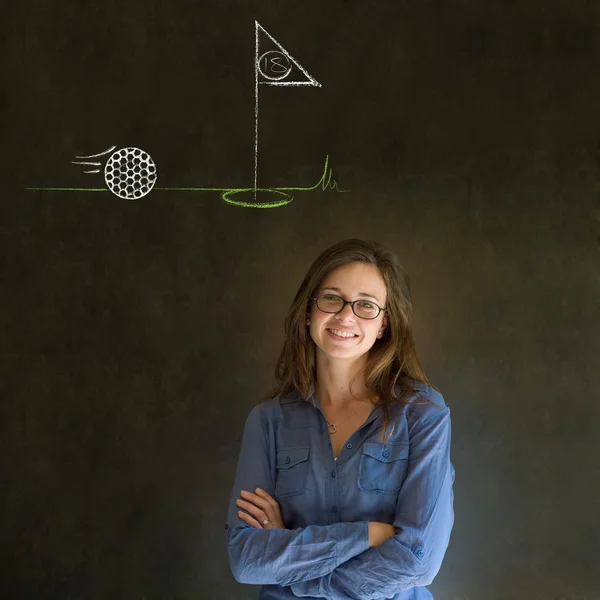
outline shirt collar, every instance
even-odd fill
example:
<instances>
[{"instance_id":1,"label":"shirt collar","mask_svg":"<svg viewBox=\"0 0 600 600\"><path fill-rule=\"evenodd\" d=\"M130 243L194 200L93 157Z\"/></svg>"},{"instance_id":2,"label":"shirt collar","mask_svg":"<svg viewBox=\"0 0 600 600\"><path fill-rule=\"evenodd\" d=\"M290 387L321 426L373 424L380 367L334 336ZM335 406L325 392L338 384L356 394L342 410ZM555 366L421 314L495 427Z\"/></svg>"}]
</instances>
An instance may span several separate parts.
<instances>
[{"instance_id":1,"label":"shirt collar","mask_svg":"<svg viewBox=\"0 0 600 600\"><path fill-rule=\"evenodd\" d=\"M315 386L313 381L310 386L307 394L303 399L310 402L315 406L316 405L315 400L315 393L316 391Z\"/></svg>"},{"instance_id":2,"label":"shirt collar","mask_svg":"<svg viewBox=\"0 0 600 600\"><path fill-rule=\"evenodd\" d=\"M316 399L316 389L313 381L310 386L307 395L303 399L303 400L311 403L315 407L322 412L320 405ZM378 417L381 412L381 408L379 405L375 405L370 416L367 421L368 422ZM298 397L301 397L300 393Z\"/></svg>"}]
</instances>

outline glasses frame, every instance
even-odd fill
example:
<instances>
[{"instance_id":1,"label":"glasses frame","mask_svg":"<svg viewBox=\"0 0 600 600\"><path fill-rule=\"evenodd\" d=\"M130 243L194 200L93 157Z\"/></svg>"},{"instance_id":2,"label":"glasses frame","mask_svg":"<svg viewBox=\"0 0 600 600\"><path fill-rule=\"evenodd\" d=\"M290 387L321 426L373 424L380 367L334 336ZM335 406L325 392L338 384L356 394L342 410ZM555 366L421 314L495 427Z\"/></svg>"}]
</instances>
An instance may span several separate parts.
<instances>
[{"instance_id":1,"label":"glasses frame","mask_svg":"<svg viewBox=\"0 0 600 600\"><path fill-rule=\"evenodd\" d=\"M342 297L336 294L322 294L321 296L315 297L310 297L311 300L314 300L317 307L320 311L329 314L337 314L343 311L346 305L350 305L353 312L358 318L366 320L373 320L377 318L382 312L386 312L387 308L383 308L374 302L370 300L360 299L354 301L350 301L346 300ZM326 311L320 308L318 304L318 300L325 296L334 296L339 298L343 301L343 306L337 311ZM355 302L366 301L376 306L379 310L377 314L373 317L366 317L358 315L355 310L354 306Z\"/></svg>"}]
</instances>

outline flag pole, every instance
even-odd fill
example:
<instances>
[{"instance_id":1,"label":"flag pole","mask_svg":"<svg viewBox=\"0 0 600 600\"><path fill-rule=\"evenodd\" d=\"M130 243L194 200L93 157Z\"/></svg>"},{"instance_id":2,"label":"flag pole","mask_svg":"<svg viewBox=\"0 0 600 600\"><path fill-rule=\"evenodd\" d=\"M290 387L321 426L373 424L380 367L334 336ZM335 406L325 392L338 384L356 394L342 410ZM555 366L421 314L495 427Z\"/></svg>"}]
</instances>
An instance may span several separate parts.
<instances>
[{"instance_id":1,"label":"flag pole","mask_svg":"<svg viewBox=\"0 0 600 600\"><path fill-rule=\"evenodd\" d=\"M255 19L255 57L254 61L255 79L255 128L254 151L254 200L256 203L257 189L258 167L258 145L259 103L258 63L259 55L259 24Z\"/></svg>"}]
</instances>

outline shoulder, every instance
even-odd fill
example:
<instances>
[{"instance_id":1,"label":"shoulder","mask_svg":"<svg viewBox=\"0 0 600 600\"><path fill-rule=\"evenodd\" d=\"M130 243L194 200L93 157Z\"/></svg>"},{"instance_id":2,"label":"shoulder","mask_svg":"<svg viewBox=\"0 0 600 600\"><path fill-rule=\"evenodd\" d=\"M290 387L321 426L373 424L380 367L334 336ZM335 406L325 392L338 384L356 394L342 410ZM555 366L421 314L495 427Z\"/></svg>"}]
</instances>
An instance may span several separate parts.
<instances>
[{"instance_id":1,"label":"shoulder","mask_svg":"<svg viewBox=\"0 0 600 600\"><path fill-rule=\"evenodd\" d=\"M263 427L272 425L279 421L285 420L287 416L295 413L302 412L306 409L307 402L300 397L299 394L291 393L291 394L262 401L254 406L251 410L247 418L247 424L252 424L256 426L260 423Z\"/></svg>"},{"instance_id":2,"label":"shoulder","mask_svg":"<svg viewBox=\"0 0 600 600\"><path fill-rule=\"evenodd\" d=\"M450 408L442 394L439 390L428 384L408 379L405 379L405 384L402 388L405 392L408 385L409 395L405 409L407 421L414 423L436 417L439 419L449 418Z\"/></svg>"}]
</instances>

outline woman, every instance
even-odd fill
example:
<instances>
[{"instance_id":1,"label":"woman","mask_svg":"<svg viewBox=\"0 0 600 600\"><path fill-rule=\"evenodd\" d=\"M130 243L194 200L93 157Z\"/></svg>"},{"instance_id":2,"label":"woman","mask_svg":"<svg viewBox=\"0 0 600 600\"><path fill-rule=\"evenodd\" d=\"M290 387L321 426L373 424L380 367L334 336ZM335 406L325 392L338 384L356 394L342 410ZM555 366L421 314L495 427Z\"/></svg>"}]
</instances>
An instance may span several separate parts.
<instances>
[{"instance_id":1,"label":"woman","mask_svg":"<svg viewBox=\"0 0 600 600\"><path fill-rule=\"evenodd\" d=\"M453 495L454 469L450 460L450 410L440 394L430 386L417 357L412 334L409 281L394 255L378 244L350 238L327 249L314 261L299 289L285 320L286 339L276 369L277 388L250 412L246 422L226 528L231 569L238 582L263 584L258 599L306 598L423 600L433 598L427 587L440 569L454 522Z\"/></svg>"}]
</instances>

